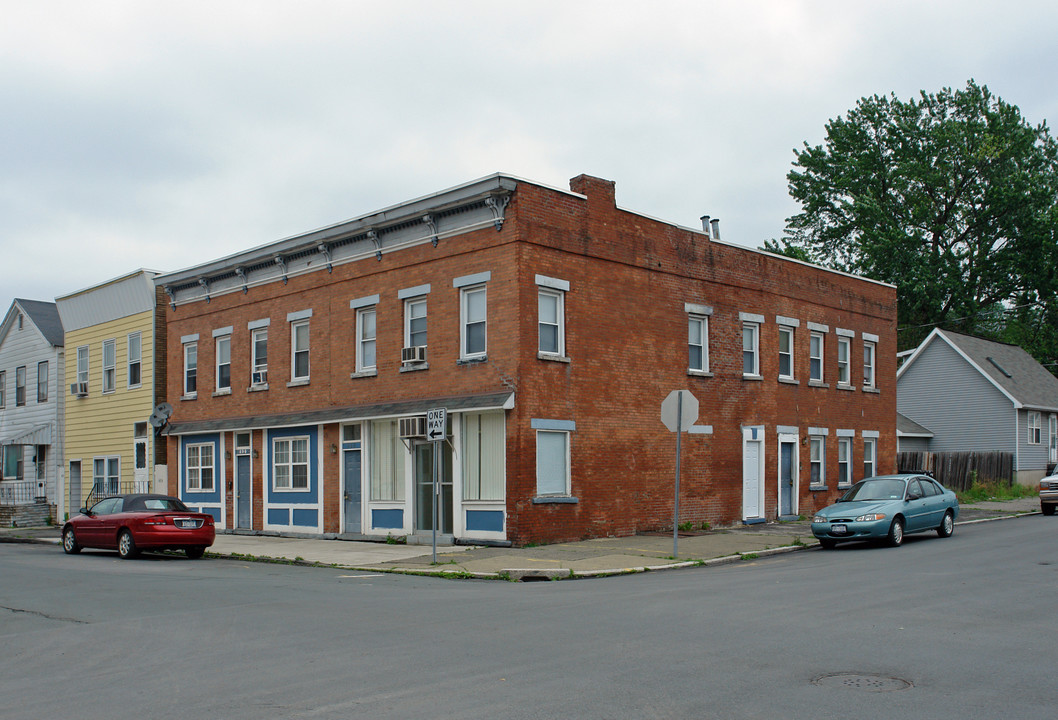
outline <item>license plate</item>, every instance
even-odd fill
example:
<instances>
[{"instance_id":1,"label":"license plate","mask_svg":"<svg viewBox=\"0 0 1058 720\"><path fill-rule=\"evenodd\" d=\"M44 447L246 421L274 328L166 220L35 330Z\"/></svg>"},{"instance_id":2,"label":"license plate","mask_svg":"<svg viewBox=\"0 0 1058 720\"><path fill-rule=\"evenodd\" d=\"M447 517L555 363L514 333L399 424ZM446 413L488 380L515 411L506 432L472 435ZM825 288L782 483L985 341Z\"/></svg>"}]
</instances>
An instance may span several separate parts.
<instances>
[{"instance_id":1,"label":"license plate","mask_svg":"<svg viewBox=\"0 0 1058 720\"><path fill-rule=\"evenodd\" d=\"M178 524L183 528L194 528L198 527L197 521L193 520L183 520Z\"/></svg>"},{"instance_id":2,"label":"license plate","mask_svg":"<svg viewBox=\"0 0 1058 720\"><path fill-rule=\"evenodd\" d=\"M847 534L847 526L844 524L836 524L831 526L831 534Z\"/></svg>"}]
</instances>

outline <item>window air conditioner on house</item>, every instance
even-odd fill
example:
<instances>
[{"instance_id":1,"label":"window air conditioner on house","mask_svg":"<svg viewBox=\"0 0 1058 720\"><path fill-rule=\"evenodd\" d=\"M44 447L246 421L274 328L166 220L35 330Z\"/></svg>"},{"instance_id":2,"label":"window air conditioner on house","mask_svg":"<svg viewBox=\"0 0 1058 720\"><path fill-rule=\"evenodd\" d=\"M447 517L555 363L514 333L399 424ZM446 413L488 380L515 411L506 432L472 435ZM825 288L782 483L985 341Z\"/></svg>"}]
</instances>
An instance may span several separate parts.
<instances>
[{"instance_id":1,"label":"window air conditioner on house","mask_svg":"<svg viewBox=\"0 0 1058 720\"><path fill-rule=\"evenodd\" d=\"M267 384L267 370L260 371L252 372L252 385L262 385Z\"/></svg>"},{"instance_id":2,"label":"window air conditioner on house","mask_svg":"<svg viewBox=\"0 0 1058 720\"><path fill-rule=\"evenodd\" d=\"M425 363L427 346L422 345L420 346L412 346L402 348L402 364L408 364Z\"/></svg>"},{"instance_id":3,"label":"window air conditioner on house","mask_svg":"<svg viewBox=\"0 0 1058 720\"><path fill-rule=\"evenodd\" d=\"M402 438L418 438L425 437L426 433L426 416L414 416L412 417L399 418L399 436Z\"/></svg>"},{"instance_id":4,"label":"window air conditioner on house","mask_svg":"<svg viewBox=\"0 0 1058 720\"><path fill-rule=\"evenodd\" d=\"M70 385L70 391L72 395L79 397L83 397L88 395L88 385L87 381L82 383L74 383Z\"/></svg>"}]
</instances>

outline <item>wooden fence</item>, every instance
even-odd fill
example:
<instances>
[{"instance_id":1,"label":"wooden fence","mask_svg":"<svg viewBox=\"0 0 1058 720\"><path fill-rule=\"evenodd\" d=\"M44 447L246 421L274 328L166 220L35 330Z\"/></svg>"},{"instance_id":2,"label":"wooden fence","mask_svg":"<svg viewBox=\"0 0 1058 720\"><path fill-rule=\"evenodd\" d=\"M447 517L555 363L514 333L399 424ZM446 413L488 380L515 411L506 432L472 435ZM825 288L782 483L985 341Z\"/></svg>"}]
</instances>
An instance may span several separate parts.
<instances>
[{"instance_id":1,"label":"wooden fence","mask_svg":"<svg viewBox=\"0 0 1058 720\"><path fill-rule=\"evenodd\" d=\"M968 490L974 481L1001 483L1011 487L1014 479L1014 454L1007 452L899 452L897 456L898 472L912 472L931 471L936 479L944 486L956 491Z\"/></svg>"}]
</instances>

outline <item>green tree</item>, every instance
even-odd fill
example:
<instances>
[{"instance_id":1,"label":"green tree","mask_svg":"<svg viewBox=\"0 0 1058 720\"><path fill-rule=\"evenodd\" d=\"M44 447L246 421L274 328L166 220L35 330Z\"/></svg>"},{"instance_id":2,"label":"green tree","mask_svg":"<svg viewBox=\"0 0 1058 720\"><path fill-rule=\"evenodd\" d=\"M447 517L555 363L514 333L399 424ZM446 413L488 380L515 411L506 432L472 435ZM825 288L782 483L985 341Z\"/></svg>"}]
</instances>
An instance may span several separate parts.
<instances>
[{"instance_id":1,"label":"green tree","mask_svg":"<svg viewBox=\"0 0 1058 720\"><path fill-rule=\"evenodd\" d=\"M801 212L787 220L786 235L781 242L768 241L766 249L897 285L900 350L913 347L935 326L1002 339L1026 338L1027 330L1008 327L1009 323L1028 322L1046 335L1046 317L1058 313L1054 300L1056 203L1058 199L1058 146L1045 125L1031 126L1014 107L971 80L963 90L945 89L904 102L893 95L862 98L851 112L827 123L825 144L798 150L788 178L791 196L801 204ZM1058 344L1053 328L1050 341L1037 336L1040 347ZM1019 304L1024 313L1011 312Z\"/></svg>"}]
</instances>

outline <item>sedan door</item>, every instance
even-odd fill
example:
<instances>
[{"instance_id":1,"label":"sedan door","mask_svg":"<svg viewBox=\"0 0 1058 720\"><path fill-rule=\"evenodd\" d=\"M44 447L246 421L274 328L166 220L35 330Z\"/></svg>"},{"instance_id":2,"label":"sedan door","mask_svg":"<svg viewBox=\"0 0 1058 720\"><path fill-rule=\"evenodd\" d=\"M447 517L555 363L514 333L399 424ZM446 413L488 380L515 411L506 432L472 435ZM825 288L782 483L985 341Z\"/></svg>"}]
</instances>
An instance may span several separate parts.
<instances>
[{"instance_id":1,"label":"sedan door","mask_svg":"<svg viewBox=\"0 0 1058 720\"><path fill-rule=\"evenodd\" d=\"M906 521L906 532L914 532L929 527L930 509L930 498L925 497L919 479L912 479L907 486L905 497L904 510Z\"/></svg>"}]
</instances>

